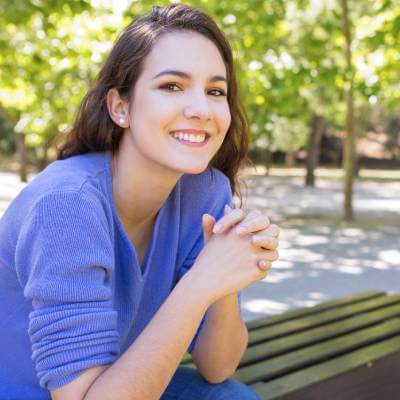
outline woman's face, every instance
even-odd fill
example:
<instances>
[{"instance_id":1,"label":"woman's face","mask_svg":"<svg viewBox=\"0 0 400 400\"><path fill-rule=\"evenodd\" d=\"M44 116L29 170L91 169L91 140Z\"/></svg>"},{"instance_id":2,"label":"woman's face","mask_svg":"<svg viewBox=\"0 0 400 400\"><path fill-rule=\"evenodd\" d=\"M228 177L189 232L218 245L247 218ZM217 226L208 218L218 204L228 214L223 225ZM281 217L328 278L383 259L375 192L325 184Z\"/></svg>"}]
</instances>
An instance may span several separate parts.
<instances>
[{"instance_id":1,"label":"woman's face","mask_svg":"<svg viewBox=\"0 0 400 400\"><path fill-rule=\"evenodd\" d=\"M147 159L162 166L181 173L199 174L206 169L210 161L221 146L231 122L231 117L227 97L226 69L219 51L212 41L198 33L185 31L165 34L160 38L144 61L142 72L136 84L129 114L130 132L124 132L130 135L131 143L134 149ZM174 133L182 136L174 138ZM207 137L203 143L205 132ZM189 140L199 141L194 143Z\"/></svg>"}]
</instances>

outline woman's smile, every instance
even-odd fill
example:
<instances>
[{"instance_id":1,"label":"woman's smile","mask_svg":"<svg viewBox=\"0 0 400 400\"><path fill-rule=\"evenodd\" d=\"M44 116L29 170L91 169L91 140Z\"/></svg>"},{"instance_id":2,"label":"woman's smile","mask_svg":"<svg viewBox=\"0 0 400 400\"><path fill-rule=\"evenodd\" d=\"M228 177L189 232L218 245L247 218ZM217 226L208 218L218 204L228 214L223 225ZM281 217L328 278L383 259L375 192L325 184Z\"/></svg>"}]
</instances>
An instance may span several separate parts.
<instances>
[{"instance_id":1,"label":"woman's smile","mask_svg":"<svg viewBox=\"0 0 400 400\"><path fill-rule=\"evenodd\" d=\"M206 131L202 130L184 129L180 129L182 130L177 130L170 132L170 136L180 143L190 147L204 147L208 141L210 136Z\"/></svg>"}]
</instances>

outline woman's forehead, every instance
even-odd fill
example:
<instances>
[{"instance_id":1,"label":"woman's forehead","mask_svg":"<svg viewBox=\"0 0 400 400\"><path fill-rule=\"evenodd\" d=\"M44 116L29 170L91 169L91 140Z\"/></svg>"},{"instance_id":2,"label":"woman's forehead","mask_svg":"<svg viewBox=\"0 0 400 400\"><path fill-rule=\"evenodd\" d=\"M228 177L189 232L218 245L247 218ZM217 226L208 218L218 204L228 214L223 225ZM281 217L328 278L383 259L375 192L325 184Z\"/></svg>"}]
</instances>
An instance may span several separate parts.
<instances>
[{"instance_id":1,"label":"woman's forehead","mask_svg":"<svg viewBox=\"0 0 400 400\"><path fill-rule=\"evenodd\" d=\"M143 72L147 75L156 76L165 70L172 70L184 72L191 76L195 75L218 76L226 77L226 68L222 57L217 47L211 40L196 32L184 31L182 32L172 32L164 34L157 40L148 56L145 59Z\"/></svg>"}]
</instances>

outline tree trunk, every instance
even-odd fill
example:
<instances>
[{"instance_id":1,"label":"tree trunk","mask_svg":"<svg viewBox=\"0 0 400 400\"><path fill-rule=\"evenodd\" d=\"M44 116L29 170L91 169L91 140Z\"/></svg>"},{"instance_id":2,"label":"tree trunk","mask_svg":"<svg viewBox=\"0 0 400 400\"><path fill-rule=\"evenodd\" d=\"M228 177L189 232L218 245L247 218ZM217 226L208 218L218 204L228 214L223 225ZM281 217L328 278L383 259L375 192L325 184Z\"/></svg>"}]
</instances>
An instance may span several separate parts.
<instances>
[{"instance_id":1,"label":"tree trunk","mask_svg":"<svg viewBox=\"0 0 400 400\"><path fill-rule=\"evenodd\" d=\"M265 160L264 165L266 169L266 176L269 176L272 160L272 153L270 149L268 147L265 151Z\"/></svg>"},{"instance_id":2,"label":"tree trunk","mask_svg":"<svg viewBox=\"0 0 400 400\"><path fill-rule=\"evenodd\" d=\"M323 133L325 129L325 121L323 117L314 112L311 121L310 132L307 151L306 167L306 171L305 186L315 186L315 177L314 172L319 163L320 153L320 145Z\"/></svg>"},{"instance_id":3,"label":"tree trunk","mask_svg":"<svg viewBox=\"0 0 400 400\"><path fill-rule=\"evenodd\" d=\"M294 151L290 149L286 151L285 156L285 166L288 168L293 168L295 164L294 160L295 158L295 151Z\"/></svg>"},{"instance_id":4,"label":"tree trunk","mask_svg":"<svg viewBox=\"0 0 400 400\"><path fill-rule=\"evenodd\" d=\"M16 143L17 157L19 164L19 174L21 182L27 182L27 154L25 142L25 135L22 133L16 133Z\"/></svg>"},{"instance_id":5,"label":"tree trunk","mask_svg":"<svg viewBox=\"0 0 400 400\"><path fill-rule=\"evenodd\" d=\"M42 171L48 164L48 151L50 147L50 140L46 139L43 143L40 150L40 156L38 162L39 171Z\"/></svg>"},{"instance_id":6,"label":"tree trunk","mask_svg":"<svg viewBox=\"0 0 400 400\"><path fill-rule=\"evenodd\" d=\"M343 217L345 221L350 221L354 220L354 216L352 202L353 185L355 161L355 142L353 124L354 124L353 113L353 70L352 66L351 39L350 27L351 23L349 13L347 0L340 0L342 11L342 32L345 38L344 49L344 53L346 61L345 89L346 109L346 124L345 129L346 133L343 160L344 174L344 192Z\"/></svg>"}]
</instances>

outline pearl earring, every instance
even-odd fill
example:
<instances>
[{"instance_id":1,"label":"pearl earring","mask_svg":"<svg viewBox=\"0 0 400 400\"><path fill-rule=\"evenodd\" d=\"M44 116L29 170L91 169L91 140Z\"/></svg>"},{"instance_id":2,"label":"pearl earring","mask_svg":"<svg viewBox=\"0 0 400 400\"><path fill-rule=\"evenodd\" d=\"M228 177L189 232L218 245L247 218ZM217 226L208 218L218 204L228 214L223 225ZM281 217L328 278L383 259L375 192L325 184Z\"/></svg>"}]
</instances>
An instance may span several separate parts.
<instances>
[{"instance_id":1,"label":"pearl earring","mask_svg":"<svg viewBox=\"0 0 400 400\"><path fill-rule=\"evenodd\" d=\"M125 119L124 118L120 118L119 121L120 125L121 124L125 123Z\"/></svg>"}]
</instances>

